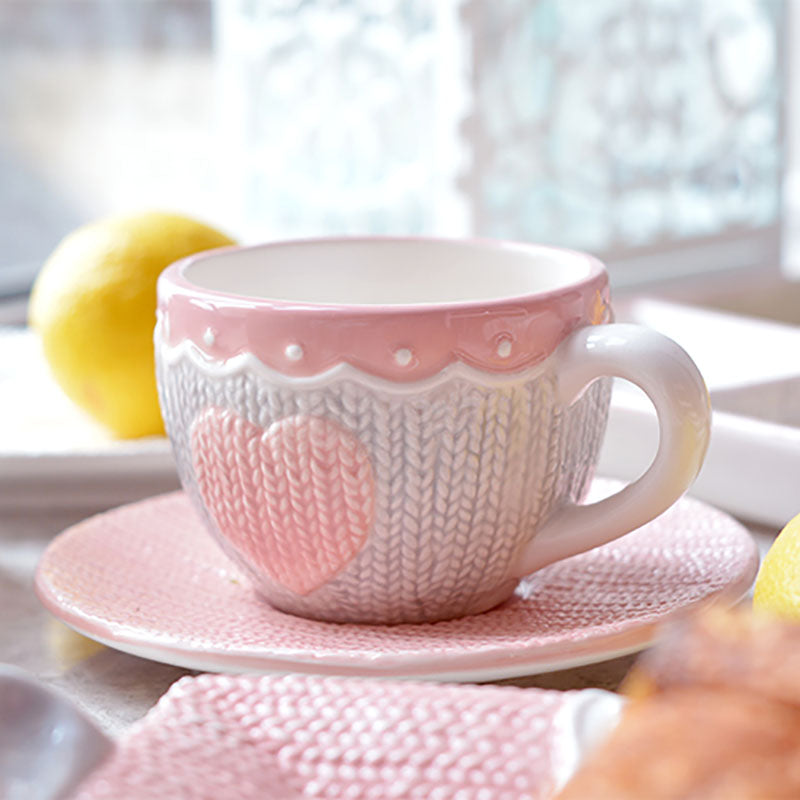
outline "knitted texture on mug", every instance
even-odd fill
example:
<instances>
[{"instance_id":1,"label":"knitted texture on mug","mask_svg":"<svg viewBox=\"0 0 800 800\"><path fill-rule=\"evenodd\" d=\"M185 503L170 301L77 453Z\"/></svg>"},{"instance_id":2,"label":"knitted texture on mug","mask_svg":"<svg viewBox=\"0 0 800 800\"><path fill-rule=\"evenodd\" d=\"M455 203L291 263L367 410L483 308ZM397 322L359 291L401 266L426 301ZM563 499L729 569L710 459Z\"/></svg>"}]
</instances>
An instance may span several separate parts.
<instances>
[{"instance_id":1,"label":"knitted texture on mug","mask_svg":"<svg viewBox=\"0 0 800 800\"><path fill-rule=\"evenodd\" d=\"M589 483L604 429L611 382L598 380L568 409L556 401L556 378L546 369L527 380L499 387L485 386L460 376L418 391L381 389L348 375L315 387L290 388L272 383L266 375L244 369L225 374L184 356L165 367L161 357L158 361L161 399L182 482L225 551L249 574L257 588L273 605L286 611L342 621L365 619L385 623L430 619L433 607L441 618L467 613L493 588L508 582L510 565L539 522L561 502L578 500ZM299 419L334 425L342 443L328 453L364 454L363 476L368 464L373 486L372 500L351 501L369 482L362 476L357 486L319 489L320 503L309 503L305 488L266 499L271 460L264 443L276 422L295 427ZM308 520L311 509L324 508L336 495L348 519L340 549L330 550L332 534L321 534L317 544L306 538L302 547L326 549L327 555L292 568L301 578L287 578L283 566L256 571L249 567L231 522L237 513L249 515L245 530L265 532L263 521L271 512L256 507L260 502L285 505L290 519L304 519L304 529L322 531L324 519ZM209 409L228 410L235 435L218 442L217 493L225 485L221 472L244 468L250 471L241 484L253 488L247 495L247 511L235 508L245 500L228 495L224 501L204 488L192 456L191 430ZM293 521L276 537L285 542L297 528ZM363 522L372 518L362 542ZM254 489L254 475L260 475L260 490Z\"/></svg>"}]
</instances>

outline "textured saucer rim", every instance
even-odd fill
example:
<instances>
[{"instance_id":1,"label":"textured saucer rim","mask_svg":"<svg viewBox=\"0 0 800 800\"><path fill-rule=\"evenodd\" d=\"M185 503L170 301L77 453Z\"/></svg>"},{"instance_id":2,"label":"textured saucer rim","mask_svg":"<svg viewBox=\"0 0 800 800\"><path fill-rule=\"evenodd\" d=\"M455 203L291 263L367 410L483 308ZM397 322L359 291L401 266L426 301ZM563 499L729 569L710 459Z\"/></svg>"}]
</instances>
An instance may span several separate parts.
<instances>
[{"instance_id":1,"label":"textured saucer rim","mask_svg":"<svg viewBox=\"0 0 800 800\"><path fill-rule=\"evenodd\" d=\"M65 617L59 619L78 633L112 649L137 657L201 673L250 674L275 675L300 674L332 677L398 680L426 680L447 683L479 683L531 676L594 664L638 653L654 641L660 622L637 630L637 641L614 649L615 637L609 637L608 648L598 649L582 656L530 660L522 656L532 655L534 649L510 648L506 651L493 651L493 657L481 658L484 664L458 666L461 661L479 661L477 656L436 656L424 661L413 656L399 658L397 664L392 664L388 658L381 658L381 664L373 666L359 659L357 664L345 664L345 659L356 661L356 656L342 655L342 662L327 659L315 661L302 657L273 657L257 655L238 655L207 650L191 651L144 642L140 644L128 638L108 638L90 631ZM515 656L511 663L491 663L509 655ZM523 658L517 662L516 654Z\"/></svg>"},{"instance_id":2,"label":"textured saucer rim","mask_svg":"<svg viewBox=\"0 0 800 800\"><path fill-rule=\"evenodd\" d=\"M53 540L40 561L34 588L42 604L55 616L79 633L114 649L148 659L192 670L237 673L283 674L289 672L334 676L424 679L450 682L499 680L560 670L605 661L640 651L653 642L661 625L691 609L715 603L733 605L747 593L755 578L759 561L757 545L743 525L725 513L694 499L681 499L677 504L689 502L699 509L723 517L730 526L731 536L738 536L744 563L741 573L720 588L691 602L679 604L652 620L630 623L625 630L590 634L573 641L556 640L546 644L536 641L525 644L489 643L466 652L447 654L436 652L386 653L340 652L319 654L307 649L276 654L266 643L258 652L230 650L222 639L217 647L193 646L191 642L176 643L174 634L158 635L146 630L87 613L61 600L46 578L45 569L53 555L53 548L67 536L80 536L83 526L97 524L105 515L98 515L68 529ZM296 623L335 627L337 623L318 622L294 617L271 608L269 613L280 615L288 627ZM184 494L173 492L116 508L107 513L118 514L126 509ZM372 631L431 627L424 625L363 626ZM620 617L615 622L625 624L628 618ZM241 591L251 591L245 582ZM156 535L153 530L143 534Z\"/></svg>"}]
</instances>

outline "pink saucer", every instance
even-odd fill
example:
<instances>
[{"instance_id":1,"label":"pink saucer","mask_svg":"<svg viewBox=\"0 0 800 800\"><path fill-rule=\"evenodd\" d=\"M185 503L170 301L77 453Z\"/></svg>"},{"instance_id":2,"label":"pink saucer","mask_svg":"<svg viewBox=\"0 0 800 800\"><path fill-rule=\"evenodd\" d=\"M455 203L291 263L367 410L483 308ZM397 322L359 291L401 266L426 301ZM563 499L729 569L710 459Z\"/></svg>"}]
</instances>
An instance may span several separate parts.
<instances>
[{"instance_id":1,"label":"pink saucer","mask_svg":"<svg viewBox=\"0 0 800 800\"><path fill-rule=\"evenodd\" d=\"M140 723L121 741L108 759L82 783L74 800L145 800L150 798L236 800L292 800L302 797L361 800L372 798L437 798L441 800L536 800L551 797L578 766L583 755L617 723L622 704L620 696L596 690L563 692L507 687L470 687L302 676L264 677L203 676L179 680Z\"/></svg>"},{"instance_id":2,"label":"pink saucer","mask_svg":"<svg viewBox=\"0 0 800 800\"><path fill-rule=\"evenodd\" d=\"M733 603L748 590L759 566L756 545L746 530L728 515L692 499L682 499L659 518L615 542L544 568L521 583L513 599L485 614L440 623L388 626L348 625L313 621L281 613L260 600L207 534L184 493L177 492L121 507L79 523L57 537L43 555L36 577L36 591L47 609L79 632L114 648L148 658L196 670L231 672L297 672L362 676L402 676L454 681L497 680L605 660L646 647L653 639L657 626L681 611L716 598ZM610 483L597 481L598 494L611 490Z\"/></svg>"}]
</instances>

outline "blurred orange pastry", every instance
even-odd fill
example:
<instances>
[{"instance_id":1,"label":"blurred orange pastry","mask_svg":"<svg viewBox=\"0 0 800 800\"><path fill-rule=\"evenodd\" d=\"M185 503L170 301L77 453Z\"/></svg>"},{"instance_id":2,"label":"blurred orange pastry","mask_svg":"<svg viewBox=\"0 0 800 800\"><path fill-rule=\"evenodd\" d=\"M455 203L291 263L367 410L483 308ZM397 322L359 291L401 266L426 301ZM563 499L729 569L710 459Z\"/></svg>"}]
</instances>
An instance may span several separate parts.
<instances>
[{"instance_id":1,"label":"blurred orange pastry","mask_svg":"<svg viewBox=\"0 0 800 800\"><path fill-rule=\"evenodd\" d=\"M741 612L711 611L684 621L665 636L659 645L637 662L624 689L632 699L615 731L591 756L558 797L562 800L678 800L763 800L800 798L800 626Z\"/></svg>"}]
</instances>

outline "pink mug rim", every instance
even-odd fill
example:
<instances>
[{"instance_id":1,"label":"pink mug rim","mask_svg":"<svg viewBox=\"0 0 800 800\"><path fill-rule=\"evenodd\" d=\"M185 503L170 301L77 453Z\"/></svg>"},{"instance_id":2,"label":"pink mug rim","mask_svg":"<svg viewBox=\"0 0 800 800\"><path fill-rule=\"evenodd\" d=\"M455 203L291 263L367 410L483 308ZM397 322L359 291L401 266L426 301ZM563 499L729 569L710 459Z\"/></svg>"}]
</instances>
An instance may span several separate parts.
<instances>
[{"instance_id":1,"label":"pink mug rim","mask_svg":"<svg viewBox=\"0 0 800 800\"><path fill-rule=\"evenodd\" d=\"M567 292L580 291L594 284L608 274L603 261L588 252L554 245L477 237L466 238L429 236L361 235L347 235L277 239L253 244L224 246L185 257L168 266L162 273L163 282L194 295L206 296L210 299L255 307L291 309L292 313L315 312L367 315L405 314L417 312L466 312L480 309L497 310L520 303L546 302ZM488 299L411 303L326 303L271 298L212 289L191 281L187 275L189 268L199 262L245 251L266 250L297 246L329 246L341 243L354 244L391 244L414 243L479 246L491 251L516 250L534 255L551 254L585 262L588 268L585 276L553 288L535 292L506 295Z\"/></svg>"},{"instance_id":2,"label":"pink mug rim","mask_svg":"<svg viewBox=\"0 0 800 800\"><path fill-rule=\"evenodd\" d=\"M432 377L456 361L485 372L512 374L526 370L547 358L568 334L579 326L609 321L609 276L603 264L591 254L545 245L482 239L451 239L432 237L338 236L268 242L254 245L236 245L209 251L179 260L164 271L158 281L159 340L169 347L189 342L207 359L219 362L247 352L271 369L288 377L302 378L319 375L343 362L374 376L405 384ZM256 250L272 251L283 246L347 244L416 242L488 248L489 254L511 248L539 256L550 254L579 260L587 272L549 290L484 299L431 303L359 304L302 302L234 293L204 287L191 281L186 274L192 265L221 256Z\"/></svg>"}]
</instances>

